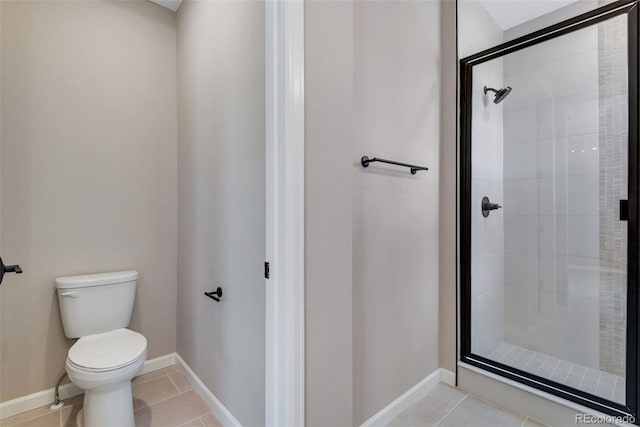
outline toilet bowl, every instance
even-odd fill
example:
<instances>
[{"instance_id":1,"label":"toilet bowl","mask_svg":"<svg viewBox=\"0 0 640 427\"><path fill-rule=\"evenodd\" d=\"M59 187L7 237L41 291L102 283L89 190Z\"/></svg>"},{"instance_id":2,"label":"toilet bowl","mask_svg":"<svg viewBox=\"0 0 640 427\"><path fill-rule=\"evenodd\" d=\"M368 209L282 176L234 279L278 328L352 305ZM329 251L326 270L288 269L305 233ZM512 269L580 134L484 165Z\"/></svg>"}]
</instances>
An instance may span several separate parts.
<instances>
[{"instance_id":1,"label":"toilet bowl","mask_svg":"<svg viewBox=\"0 0 640 427\"><path fill-rule=\"evenodd\" d=\"M144 336L128 329L122 328L103 333L90 335L81 338L70 348L66 362L66 371L71 381L80 388L85 390L83 412L81 423L85 426L102 426L135 427L131 388L131 380L141 369L146 359L147 351L147 342Z\"/></svg>"}]
</instances>

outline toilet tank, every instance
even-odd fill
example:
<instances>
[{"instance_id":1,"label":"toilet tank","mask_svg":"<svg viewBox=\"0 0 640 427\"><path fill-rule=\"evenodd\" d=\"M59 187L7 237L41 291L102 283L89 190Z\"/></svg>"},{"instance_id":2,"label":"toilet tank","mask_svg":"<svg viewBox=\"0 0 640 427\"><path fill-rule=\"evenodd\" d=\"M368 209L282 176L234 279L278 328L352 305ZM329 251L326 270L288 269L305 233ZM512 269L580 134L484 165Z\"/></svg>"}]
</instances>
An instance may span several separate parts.
<instances>
[{"instance_id":1,"label":"toilet tank","mask_svg":"<svg viewBox=\"0 0 640 427\"><path fill-rule=\"evenodd\" d=\"M138 275L136 271L117 272L61 277L55 280L64 332L67 338L78 338L92 334L106 332L116 329L128 327L131 319L135 297Z\"/></svg>"}]
</instances>

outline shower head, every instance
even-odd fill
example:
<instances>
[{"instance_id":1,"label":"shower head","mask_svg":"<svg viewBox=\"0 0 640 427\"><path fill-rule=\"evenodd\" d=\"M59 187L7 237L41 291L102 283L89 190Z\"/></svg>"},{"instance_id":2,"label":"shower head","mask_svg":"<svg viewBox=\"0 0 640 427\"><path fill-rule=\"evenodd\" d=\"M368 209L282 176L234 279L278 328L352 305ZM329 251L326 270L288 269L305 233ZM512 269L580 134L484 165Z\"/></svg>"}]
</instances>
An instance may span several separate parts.
<instances>
[{"instance_id":1,"label":"shower head","mask_svg":"<svg viewBox=\"0 0 640 427\"><path fill-rule=\"evenodd\" d=\"M484 88L484 92L486 95L488 91L491 91L495 93L494 101L492 101L496 104L499 104L501 102L508 96L512 89L510 86L500 89L489 88L485 86Z\"/></svg>"}]
</instances>

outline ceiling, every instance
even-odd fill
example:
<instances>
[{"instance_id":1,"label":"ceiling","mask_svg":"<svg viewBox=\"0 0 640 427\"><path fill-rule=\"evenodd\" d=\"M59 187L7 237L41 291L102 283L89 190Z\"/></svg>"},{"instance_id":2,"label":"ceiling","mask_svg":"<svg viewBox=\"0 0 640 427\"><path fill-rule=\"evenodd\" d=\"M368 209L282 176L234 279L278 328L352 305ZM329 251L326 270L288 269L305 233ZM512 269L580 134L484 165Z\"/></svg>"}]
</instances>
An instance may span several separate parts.
<instances>
[{"instance_id":1,"label":"ceiling","mask_svg":"<svg viewBox=\"0 0 640 427\"><path fill-rule=\"evenodd\" d=\"M152 1L152 2L171 10L175 12L181 4L182 0L149 0Z\"/></svg>"},{"instance_id":2,"label":"ceiling","mask_svg":"<svg viewBox=\"0 0 640 427\"><path fill-rule=\"evenodd\" d=\"M580 0L478 0L502 29L506 30L543 15L566 6ZM183 0L149 0L172 11L176 12Z\"/></svg>"},{"instance_id":3,"label":"ceiling","mask_svg":"<svg viewBox=\"0 0 640 427\"><path fill-rule=\"evenodd\" d=\"M506 30L548 13L561 8L580 0L479 0L479 1L496 22L500 26L502 30Z\"/></svg>"}]
</instances>

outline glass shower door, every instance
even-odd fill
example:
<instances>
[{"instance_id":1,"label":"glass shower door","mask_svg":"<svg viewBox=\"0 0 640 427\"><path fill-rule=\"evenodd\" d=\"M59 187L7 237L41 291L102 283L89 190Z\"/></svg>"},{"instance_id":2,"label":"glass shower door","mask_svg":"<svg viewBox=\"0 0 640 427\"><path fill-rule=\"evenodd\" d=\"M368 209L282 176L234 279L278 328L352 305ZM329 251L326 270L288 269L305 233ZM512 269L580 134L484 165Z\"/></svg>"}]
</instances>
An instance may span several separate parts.
<instances>
[{"instance_id":1,"label":"glass shower door","mask_svg":"<svg viewBox=\"0 0 640 427\"><path fill-rule=\"evenodd\" d=\"M630 239L630 227L636 227L635 209L629 207L629 199L636 200L636 185L629 182L630 165L637 165L635 141L630 145L630 134L636 136L637 118L629 119L630 82L636 78L637 53L630 58L629 43L637 43L637 9L631 6L559 31L541 35L529 42L494 49L463 60L463 111L461 157L461 235L463 335L463 360L596 408L628 413L636 410L628 391L635 388L635 378L629 381L628 338L628 322L636 322L636 302L632 301L632 312L628 312L630 273L628 259L636 249L636 239Z\"/></svg>"}]
</instances>

